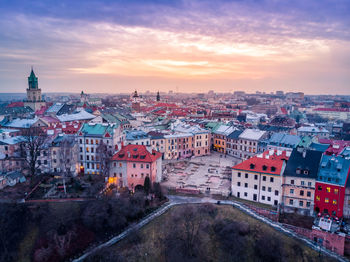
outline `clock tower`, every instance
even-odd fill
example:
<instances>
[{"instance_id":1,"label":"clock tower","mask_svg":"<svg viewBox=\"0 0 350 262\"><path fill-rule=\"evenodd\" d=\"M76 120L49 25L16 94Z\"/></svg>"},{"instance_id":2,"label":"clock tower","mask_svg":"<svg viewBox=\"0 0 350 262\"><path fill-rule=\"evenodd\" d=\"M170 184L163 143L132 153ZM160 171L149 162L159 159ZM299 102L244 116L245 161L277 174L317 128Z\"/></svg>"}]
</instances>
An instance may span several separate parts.
<instances>
[{"instance_id":1,"label":"clock tower","mask_svg":"<svg viewBox=\"0 0 350 262\"><path fill-rule=\"evenodd\" d=\"M28 87L26 91L27 91L27 98L24 102L24 106L27 106L31 108L35 111L39 110L42 107L46 105L45 101L42 99L41 90L38 86L38 79L35 74L32 67L32 69L30 75L28 78Z\"/></svg>"}]
</instances>

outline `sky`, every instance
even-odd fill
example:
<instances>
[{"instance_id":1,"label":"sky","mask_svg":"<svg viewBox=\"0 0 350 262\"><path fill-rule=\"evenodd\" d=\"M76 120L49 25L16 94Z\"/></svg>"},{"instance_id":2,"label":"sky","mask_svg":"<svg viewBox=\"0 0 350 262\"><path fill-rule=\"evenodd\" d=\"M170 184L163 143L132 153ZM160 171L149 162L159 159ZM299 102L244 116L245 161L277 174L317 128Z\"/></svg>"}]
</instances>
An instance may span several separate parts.
<instances>
[{"instance_id":1,"label":"sky","mask_svg":"<svg viewBox=\"0 0 350 262\"><path fill-rule=\"evenodd\" d=\"M83 90L88 93L130 93L136 89L140 92L149 91L207 92L211 90L218 92L232 92L238 90L249 92L272 92L277 90L297 92L301 91L307 94L350 94L350 0L280 0L238 0L234 1L224 0L130 0L126 1L106 0L0 0L0 92L25 92L31 65L39 79L39 86L43 92L79 92Z\"/></svg>"}]
</instances>

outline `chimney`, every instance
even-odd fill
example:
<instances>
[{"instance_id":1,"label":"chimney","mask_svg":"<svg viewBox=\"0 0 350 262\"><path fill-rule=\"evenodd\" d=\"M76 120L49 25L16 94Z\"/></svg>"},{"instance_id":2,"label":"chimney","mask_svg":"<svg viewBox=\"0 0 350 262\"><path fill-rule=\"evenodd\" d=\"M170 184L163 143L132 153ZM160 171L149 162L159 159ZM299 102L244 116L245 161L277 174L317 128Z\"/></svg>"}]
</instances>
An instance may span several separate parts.
<instances>
[{"instance_id":1,"label":"chimney","mask_svg":"<svg viewBox=\"0 0 350 262\"><path fill-rule=\"evenodd\" d=\"M307 157L306 156L306 151L305 149L302 153L303 158Z\"/></svg>"},{"instance_id":2,"label":"chimney","mask_svg":"<svg viewBox=\"0 0 350 262\"><path fill-rule=\"evenodd\" d=\"M130 152L128 150L127 152L128 158L132 157L131 156Z\"/></svg>"}]
</instances>

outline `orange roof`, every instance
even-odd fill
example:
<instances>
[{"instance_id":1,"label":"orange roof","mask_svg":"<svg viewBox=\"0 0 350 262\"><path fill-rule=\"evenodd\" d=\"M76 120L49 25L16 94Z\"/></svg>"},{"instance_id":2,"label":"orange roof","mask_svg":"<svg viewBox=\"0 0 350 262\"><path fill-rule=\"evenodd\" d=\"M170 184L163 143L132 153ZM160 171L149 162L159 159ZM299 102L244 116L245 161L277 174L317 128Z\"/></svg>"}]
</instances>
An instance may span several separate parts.
<instances>
[{"instance_id":1,"label":"orange roof","mask_svg":"<svg viewBox=\"0 0 350 262\"><path fill-rule=\"evenodd\" d=\"M136 162L153 162L155 161L163 155L160 152L153 150L151 154L144 145L133 145L129 144L129 145L122 147L122 149L112 157L112 160L117 161L119 160Z\"/></svg>"},{"instance_id":2,"label":"orange roof","mask_svg":"<svg viewBox=\"0 0 350 262\"><path fill-rule=\"evenodd\" d=\"M257 155L234 166L233 169L236 169L249 171L268 174L276 175L280 175L283 165L284 160L288 160L290 158L286 155L286 151L282 151L282 153L278 155L277 156L277 151L275 151L271 154L270 155L270 151L265 151L264 153Z\"/></svg>"}]
</instances>

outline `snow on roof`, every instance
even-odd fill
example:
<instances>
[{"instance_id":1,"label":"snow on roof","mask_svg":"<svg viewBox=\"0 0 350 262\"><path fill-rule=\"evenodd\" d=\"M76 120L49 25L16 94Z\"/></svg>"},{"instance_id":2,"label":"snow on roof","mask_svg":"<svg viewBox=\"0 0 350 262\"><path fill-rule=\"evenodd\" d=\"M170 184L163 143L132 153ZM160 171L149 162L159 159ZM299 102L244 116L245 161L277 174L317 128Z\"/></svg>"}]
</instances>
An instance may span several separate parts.
<instances>
[{"instance_id":1,"label":"snow on roof","mask_svg":"<svg viewBox=\"0 0 350 262\"><path fill-rule=\"evenodd\" d=\"M214 131L215 134L226 135L226 136L230 134L237 129L238 128L236 128L232 126L224 125L220 125L219 128Z\"/></svg>"},{"instance_id":2,"label":"snow on roof","mask_svg":"<svg viewBox=\"0 0 350 262\"><path fill-rule=\"evenodd\" d=\"M312 126L302 126L297 129L298 132L304 132L321 133L329 133L329 131L323 128L320 128Z\"/></svg>"},{"instance_id":3,"label":"snow on roof","mask_svg":"<svg viewBox=\"0 0 350 262\"><path fill-rule=\"evenodd\" d=\"M23 119L17 118L8 123L4 125L5 127L22 128L30 128L34 123L38 121L38 118L36 117L32 119Z\"/></svg>"},{"instance_id":4,"label":"snow on roof","mask_svg":"<svg viewBox=\"0 0 350 262\"><path fill-rule=\"evenodd\" d=\"M241 139L256 140L260 140L266 132L256 129L245 129L239 137Z\"/></svg>"},{"instance_id":5,"label":"snow on roof","mask_svg":"<svg viewBox=\"0 0 350 262\"><path fill-rule=\"evenodd\" d=\"M87 112L84 110L82 110L77 113L69 114L64 114L56 117L62 122L74 121L83 120L87 120L94 119L96 116Z\"/></svg>"}]
</instances>

